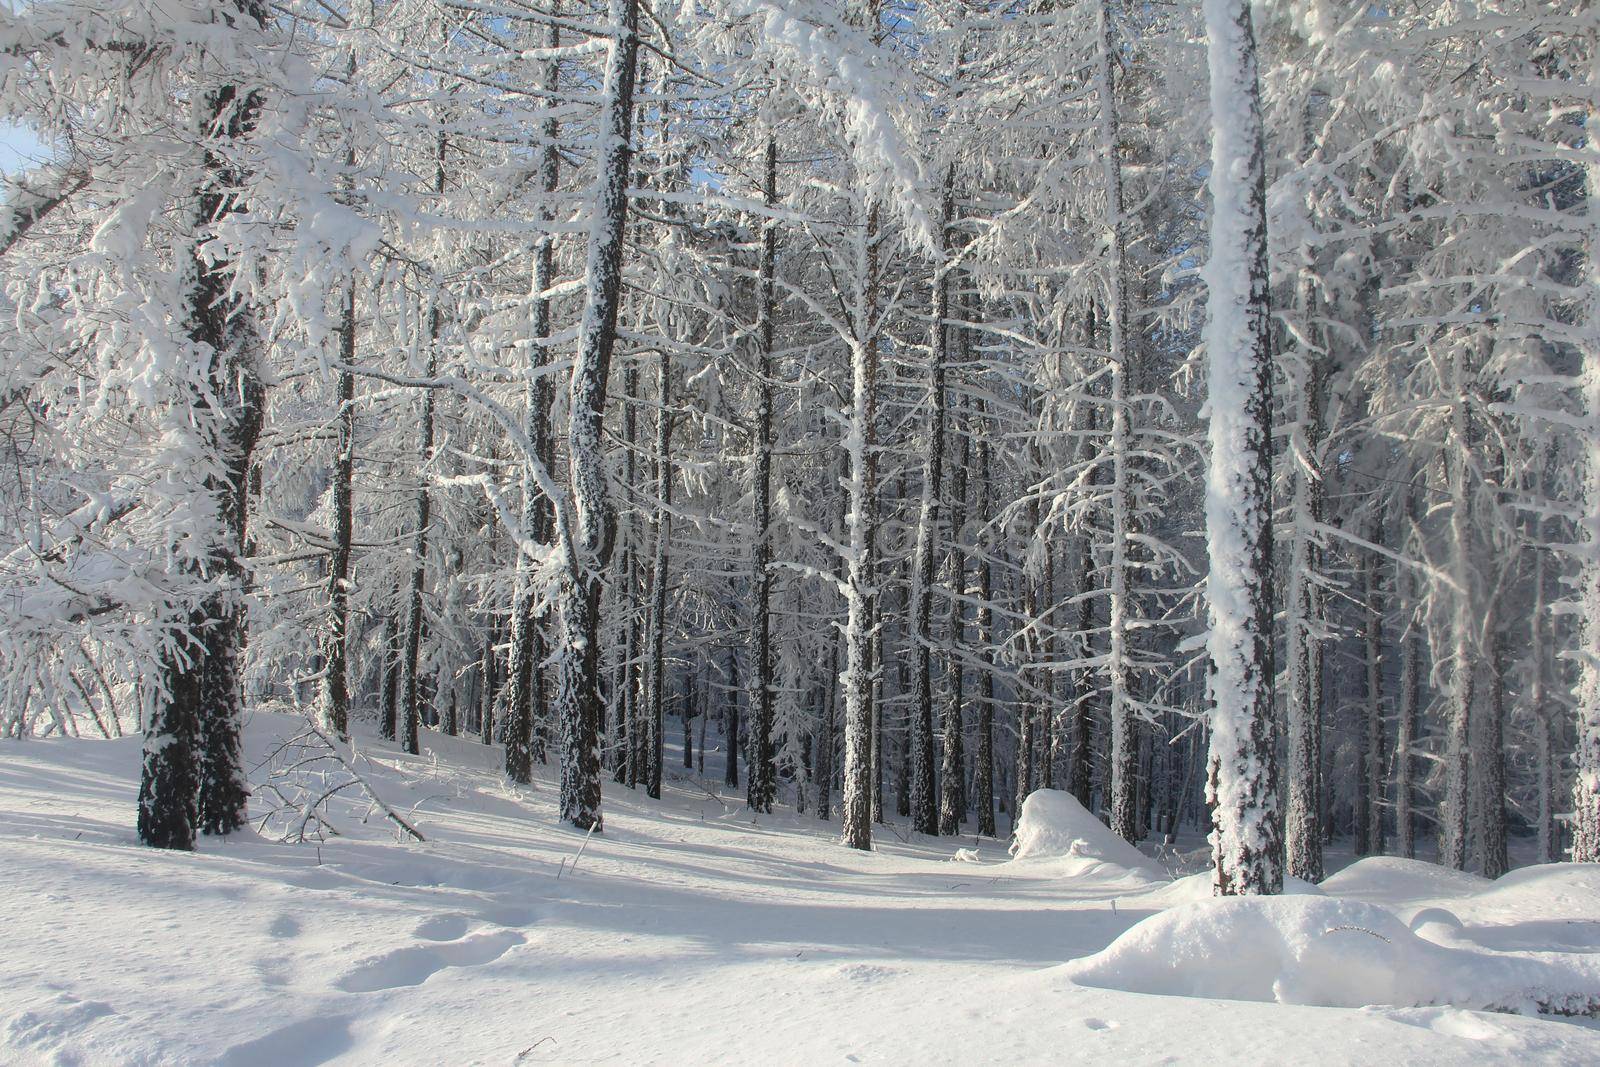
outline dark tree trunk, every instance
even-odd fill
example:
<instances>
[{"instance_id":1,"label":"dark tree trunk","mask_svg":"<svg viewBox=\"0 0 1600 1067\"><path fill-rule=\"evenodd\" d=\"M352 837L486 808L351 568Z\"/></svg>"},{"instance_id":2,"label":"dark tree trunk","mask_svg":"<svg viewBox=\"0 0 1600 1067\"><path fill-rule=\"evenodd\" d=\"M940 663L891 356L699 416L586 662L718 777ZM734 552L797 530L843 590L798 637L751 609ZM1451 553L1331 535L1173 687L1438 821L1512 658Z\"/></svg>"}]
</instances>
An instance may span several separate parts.
<instances>
[{"instance_id":1,"label":"dark tree trunk","mask_svg":"<svg viewBox=\"0 0 1600 1067\"><path fill-rule=\"evenodd\" d=\"M387 740L395 740L397 735L398 692L400 668L400 636L394 615L389 614L384 617L383 639L382 686L380 730L381 736Z\"/></svg>"},{"instance_id":2,"label":"dark tree trunk","mask_svg":"<svg viewBox=\"0 0 1600 1067\"><path fill-rule=\"evenodd\" d=\"M730 644L727 653L726 686L723 709L723 723L725 762L724 784L730 788L737 788L740 783L738 761L740 726L738 665L736 654Z\"/></svg>"},{"instance_id":3,"label":"dark tree trunk","mask_svg":"<svg viewBox=\"0 0 1600 1067\"><path fill-rule=\"evenodd\" d=\"M210 573L220 579L172 637L161 662L162 691L156 693L143 753L137 824L140 841L154 847L192 850L195 828L209 834L226 834L244 826L247 794L240 752L243 694L239 675L246 623L243 595L248 582L241 559L245 544L246 486L252 452L261 428L264 400L251 313L232 288L233 264L203 255L198 248L208 228L247 207L233 192L248 183L225 155L227 146L254 134L261 105L257 96L226 84L203 95L201 107L202 169L195 191L192 246L184 311L188 336L205 352L205 387L193 390L188 400L197 417L195 431L215 468L199 490L216 511L220 533L206 549ZM248 0L235 5L237 11L261 25L265 10Z\"/></svg>"},{"instance_id":4,"label":"dark tree trunk","mask_svg":"<svg viewBox=\"0 0 1600 1067\"><path fill-rule=\"evenodd\" d=\"M569 454L576 530L562 597L565 665L559 709L562 743L561 818L584 830L602 828L598 729L604 713L600 680L600 600L604 574L615 539L615 521L608 494L602 428L621 294L635 70L638 45L637 0L609 0L608 23L614 36L606 67L593 227L589 236L586 277L587 294L570 384L569 407Z\"/></svg>"},{"instance_id":5,"label":"dark tree trunk","mask_svg":"<svg viewBox=\"0 0 1600 1067\"><path fill-rule=\"evenodd\" d=\"M671 363L665 346L658 351L657 370L657 420L654 465L656 503L651 523L654 554L651 569L651 586L648 689L650 706L646 724L650 761L647 795L657 800L661 797L663 766L663 718L666 683L665 645L669 552L671 521L672 484L670 387Z\"/></svg>"},{"instance_id":6,"label":"dark tree trunk","mask_svg":"<svg viewBox=\"0 0 1600 1067\"><path fill-rule=\"evenodd\" d=\"M842 788L842 816L843 844L862 850L871 848L871 822L882 790L875 783L874 741L876 735L873 698L876 559L877 482L876 439L878 360L877 343L878 208L875 204L868 209L862 244L864 282L857 335L851 350L852 400L849 440L849 554L845 561L847 610L845 663L844 768Z\"/></svg>"},{"instance_id":7,"label":"dark tree trunk","mask_svg":"<svg viewBox=\"0 0 1600 1067\"><path fill-rule=\"evenodd\" d=\"M686 691L681 710L683 737L683 765L685 769L694 770L694 751L693 724L697 713L696 706L696 675L691 671L686 677Z\"/></svg>"},{"instance_id":8,"label":"dark tree trunk","mask_svg":"<svg viewBox=\"0 0 1600 1067\"><path fill-rule=\"evenodd\" d=\"M913 830L930 835L939 833L935 787L932 607L935 563L939 550L943 505L942 490L947 404L945 384L949 354L949 287L948 283L949 233L954 201L954 165L946 170L941 208L940 245L932 287L933 292L928 385L929 416L927 446L924 461L920 516L918 521L911 587L910 639L914 661L915 701L910 724L910 810Z\"/></svg>"},{"instance_id":9,"label":"dark tree trunk","mask_svg":"<svg viewBox=\"0 0 1600 1067\"><path fill-rule=\"evenodd\" d=\"M774 345L776 220L764 219L759 269L760 281L757 332L757 409L755 414L754 541L752 548L752 583L755 596L755 623L752 629L755 679L752 690L747 802L755 812L771 812L776 786L773 762L773 663L770 604L772 587L771 507L773 386L772 350ZM777 206L776 143L770 136L766 143L763 196L768 209Z\"/></svg>"},{"instance_id":10,"label":"dark tree trunk","mask_svg":"<svg viewBox=\"0 0 1600 1067\"><path fill-rule=\"evenodd\" d=\"M970 439L962 420L964 406L957 406L954 416L954 429L960 441L960 452L952 464L950 537L946 565L950 601L944 661L945 688L942 721L942 755L939 814L939 833L952 836L958 834L964 821L967 804L965 765L963 704L965 695L963 661L965 642L965 606L962 599L966 592L966 558L961 543L965 514Z\"/></svg>"},{"instance_id":11,"label":"dark tree trunk","mask_svg":"<svg viewBox=\"0 0 1600 1067\"><path fill-rule=\"evenodd\" d=\"M407 613L402 661L403 692L402 745L405 752L416 755L420 750L420 686L418 673L424 626L423 597L425 583L429 525L431 520L431 495L423 472L424 480L417 490L410 574L407 593ZM431 460L434 441L434 394L430 388L422 391L419 458L424 473ZM437 308L430 311L430 346L426 374L430 379L436 374L438 340L441 329L441 315Z\"/></svg>"},{"instance_id":12,"label":"dark tree trunk","mask_svg":"<svg viewBox=\"0 0 1600 1067\"><path fill-rule=\"evenodd\" d=\"M337 375L338 433L333 489L334 530L329 570L329 631L325 659L327 723L334 736L342 739L348 736L349 722L348 653L350 575L353 529L353 505L352 492L355 440L354 377L349 370L341 370ZM352 280L347 287L340 331L341 361L346 368L355 361L356 301L356 283Z\"/></svg>"},{"instance_id":13,"label":"dark tree trunk","mask_svg":"<svg viewBox=\"0 0 1600 1067\"><path fill-rule=\"evenodd\" d=\"M532 562L519 548L517 559L517 576L510 621L505 755L507 776L518 783L530 782L532 763L546 760L544 735L547 730L543 660L547 654L544 637L544 620L534 607L537 601ZM545 369L550 361L551 305L546 293L554 281L554 236L543 233L535 246L531 286L527 380L524 391L524 433L546 474L554 464L550 414L553 391ZM522 484L522 537L542 545L551 544L553 529L552 504L538 484L534 466L525 457ZM558 121L551 116L542 123L540 158L541 197L537 211L541 222L554 220L554 198L559 182ZM559 64L553 59L545 65L542 88L553 96L559 88ZM552 22L545 30L544 46L552 50L559 46L559 28Z\"/></svg>"},{"instance_id":14,"label":"dark tree trunk","mask_svg":"<svg viewBox=\"0 0 1600 1067\"><path fill-rule=\"evenodd\" d=\"M1504 740L1505 702L1505 667L1504 640L1496 624L1491 624L1487 632L1484 664L1489 676L1490 699L1479 712L1479 736L1474 746L1477 765L1473 771L1479 794L1477 808L1481 873L1485 878L1496 879L1510 870L1507 843L1506 775Z\"/></svg>"},{"instance_id":15,"label":"dark tree trunk","mask_svg":"<svg viewBox=\"0 0 1600 1067\"><path fill-rule=\"evenodd\" d=\"M974 776L974 799L978 820L977 832L980 836L996 836L995 813L996 794L993 726L995 699L996 642L994 633L992 544L981 545L982 554L979 569L979 605L977 615L978 638L984 661L979 698ZM992 501L989 430L980 399L977 433L976 466L980 484L979 523L985 529L991 517Z\"/></svg>"}]
</instances>

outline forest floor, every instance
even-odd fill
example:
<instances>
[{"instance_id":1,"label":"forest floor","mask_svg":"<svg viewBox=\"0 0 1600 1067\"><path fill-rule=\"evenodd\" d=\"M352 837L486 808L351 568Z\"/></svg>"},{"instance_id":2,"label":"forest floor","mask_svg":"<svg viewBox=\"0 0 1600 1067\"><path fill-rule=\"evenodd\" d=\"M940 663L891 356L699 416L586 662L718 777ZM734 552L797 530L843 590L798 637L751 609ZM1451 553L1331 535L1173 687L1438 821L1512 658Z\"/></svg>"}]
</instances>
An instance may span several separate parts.
<instances>
[{"instance_id":1,"label":"forest floor","mask_svg":"<svg viewBox=\"0 0 1600 1067\"><path fill-rule=\"evenodd\" d=\"M329 809L340 836L299 844L280 843L291 814L254 802L264 826L182 855L139 848L132 829L139 740L0 742L0 1063L126 1064L943 1063L1600 1063L1596 1023L1440 1006L1339 1008L1127 992L1078 984L1061 964L1101 951L1131 926L1191 895L1182 884L1113 863L1010 859L1002 842L921 838L883 827L870 854L837 845L838 825L788 813L753 818L736 792L684 771L674 758L662 803L606 782L605 833L586 838L556 824L552 765L528 789L510 790L498 770L500 749L428 734L421 758L361 736L363 775L428 838L403 842L353 788ZM1448 908L1485 953L1600 955L1600 876L1563 864L1559 878L1500 884L1404 861L1370 861L1329 881L1327 893L1379 905L1405 919L1426 907ZM297 729L293 718L257 713L246 734L248 759L258 783L311 750L278 748ZM275 779L285 797L315 785L303 771Z\"/></svg>"}]
</instances>

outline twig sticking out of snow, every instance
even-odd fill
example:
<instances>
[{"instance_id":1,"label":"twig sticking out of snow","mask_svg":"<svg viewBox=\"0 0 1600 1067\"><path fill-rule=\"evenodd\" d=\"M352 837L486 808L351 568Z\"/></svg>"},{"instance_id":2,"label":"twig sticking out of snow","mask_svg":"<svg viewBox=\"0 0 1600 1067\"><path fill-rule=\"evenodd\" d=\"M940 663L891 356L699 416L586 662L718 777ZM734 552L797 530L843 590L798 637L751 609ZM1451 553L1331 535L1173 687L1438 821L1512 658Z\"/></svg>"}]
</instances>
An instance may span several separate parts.
<instances>
[{"instance_id":1,"label":"twig sticking out of snow","mask_svg":"<svg viewBox=\"0 0 1600 1067\"><path fill-rule=\"evenodd\" d=\"M283 760L270 771L260 789L275 796L284 808L293 809L296 814L293 826L285 832L285 839L303 843L309 830L337 835L338 831L325 814L325 805L336 796L352 788L359 788L375 808L407 835L419 843L426 840L417 828L383 799L355 765L354 751L348 756L341 745L314 723L307 721L305 732L283 741L268 758L269 763ZM330 761L337 766L338 772L310 783L305 778L318 765ZM261 819L264 827L280 811L270 811Z\"/></svg>"},{"instance_id":2,"label":"twig sticking out of snow","mask_svg":"<svg viewBox=\"0 0 1600 1067\"><path fill-rule=\"evenodd\" d=\"M352 761L346 758L340 750L339 745L315 724L308 722L309 729L326 745L332 754L377 807L402 830L418 842L425 842L425 838L412 824L400 815L386 802L382 799L363 775L355 769Z\"/></svg>"}]
</instances>

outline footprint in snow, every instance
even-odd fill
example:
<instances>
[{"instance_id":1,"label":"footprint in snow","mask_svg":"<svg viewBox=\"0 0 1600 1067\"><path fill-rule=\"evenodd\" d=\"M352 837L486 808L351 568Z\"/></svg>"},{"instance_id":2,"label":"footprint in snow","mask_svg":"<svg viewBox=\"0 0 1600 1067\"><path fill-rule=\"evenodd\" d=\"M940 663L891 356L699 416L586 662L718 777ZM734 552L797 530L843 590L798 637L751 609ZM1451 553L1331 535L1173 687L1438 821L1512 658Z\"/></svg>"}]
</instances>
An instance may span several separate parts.
<instances>
[{"instance_id":1,"label":"footprint in snow","mask_svg":"<svg viewBox=\"0 0 1600 1067\"><path fill-rule=\"evenodd\" d=\"M31 1047L41 1051L60 1048L62 1043L75 1036L96 1019L116 1013L111 1005L102 1001L84 1001L66 993L59 993L48 1002L33 1006L19 1013L10 1020L3 1032L4 1043L17 1047Z\"/></svg>"},{"instance_id":2,"label":"footprint in snow","mask_svg":"<svg viewBox=\"0 0 1600 1067\"><path fill-rule=\"evenodd\" d=\"M284 913L275 917L268 926L267 931L270 936L276 939L288 939L298 936L302 928L300 922L292 915Z\"/></svg>"},{"instance_id":3,"label":"footprint in snow","mask_svg":"<svg viewBox=\"0 0 1600 1067\"><path fill-rule=\"evenodd\" d=\"M361 962L334 983L335 987L347 992L371 992L421 984L434 974L446 968L480 966L493 962L514 946L525 942L523 935L515 931L502 929L475 934L458 940L410 946L373 956Z\"/></svg>"},{"instance_id":4,"label":"footprint in snow","mask_svg":"<svg viewBox=\"0 0 1600 1067\"><path fill-rule=\"evenodd\" d=\"M1113 1021L1108 1021L1092 1017L1083 1020L1084 1025L1089 1029L1093 1031L1109 1031L1118 1028L1119 1024Z\"/></svg>"},{"instance_id":5,"label":"footprint in snow","mask_svg":"<svg viewBox=\"0 0 1600 1067\"><path fill-rule=\"evenodd\" d=\"M469 926L468 916L457 914L441 914L425 918L418 923L413 932L416 937L430 941L453 941L465 936Z\"/></svg>"},{"instance_id":6,"label":"footprint in snow","mask_svg":"<svg viewBox=\"0 0 1600 1067\"><path fill-rule=\"evenodd\" d=\"M853 981L865 983L872 983L891 979L904 973L899 969L877 965L867 964L847 964L840 967L838 972L840 976Z\"/></svg>"},{"instance_id":7,"label":"footprint in snow","mask_svg":"<svg viewBox=\"0 0 1600 1067\"><path fill-rule=\"evenodd\" d=\"M306 1018L277 1028L260 1037L234 1045L224 1052L219 1062L226 1067L274 1067L289 1063L309 1065L321 1064L348 1050L353 1043L348 1016Z\"/></svg>"}]
</instances>

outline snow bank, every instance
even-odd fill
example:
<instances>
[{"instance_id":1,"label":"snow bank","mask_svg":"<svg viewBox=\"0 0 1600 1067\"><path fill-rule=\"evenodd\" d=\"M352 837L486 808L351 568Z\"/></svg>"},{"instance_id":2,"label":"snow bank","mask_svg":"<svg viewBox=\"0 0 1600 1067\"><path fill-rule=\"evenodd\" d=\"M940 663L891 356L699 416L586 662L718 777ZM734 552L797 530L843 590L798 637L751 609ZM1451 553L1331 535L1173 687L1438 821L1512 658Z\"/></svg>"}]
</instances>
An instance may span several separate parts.
<instances>
[{"instance_id":1,"label":"snow bank","mask_svg":"<svg viewBox=\"0 0 1600 1067\"><path fill-rule=\"evenodd\" d=\"M1216 875L1210 869L1176 879L1168 885L1159 887L1140 899L1142 905L1170 907L1190 902L1214 899L1215 895L1214 884ZM1320 896L1325 894L1319 886L1287 875L1284 879L1283 894Z\"/></svg>"},{"instance_id":2,"label":"snow bank","mask_svg":"<svg viewBox=\"0 0 1600 1067\"><path fill-rule=\"evenodd\" d=\"M1433 863L1396 857L1370 857L1361 859L1324 880L1321 887L1327 895L1389 905L1467 896L1485 889L1492 883L1478 875L1453 870Z\"/></svg>"},{"instance_id":3,"label":"snow bank","mask_svg":"<svg viewBox=\"0 0 1600 1067\"><path fill-rule=\"evenodd\" d=\"M1515 869L1490 883L1481 883L1485 886L1475 899L1475 903L1509 911L1536 910L1542 914L1560 914L1586 919L1593 917L1595 900L1600 899L1600 865L1581 863L1549 863Z\"/></svg>"},{"instance_id":4,"label":"snow bank","mask_svg":"<svg viewBox=\"0 0 1600 1067\"><path fill-rule=\"evenodd\" d=\"M1453 1005L1467 1008L1581 1013L1600 1005L1600 965L1581 956L1509 956L1440 946L1417 937L1391 911L1369 904L1314 895L1216 899L1184 905L1139 922L1101 952L1066 965L1068 976L1083 985L1145 993L1335 1007Z\"/></svg>"},{"instance_id":5,"label":"snow bank","mask_svg":"<svg viewBox=\"0 0 1600 1067\"><path fill-rule=\"evenodd\" d=\"M1164 878L1163 873L1156 864L1107 828L1069 793L1057 790L1037 790L1024 801L1011 852L1014 860L1051 861L1063 877L1073 877L1093 872L1104 874L1131 873L1150 879Z\"/></svg>"}]
</instances>

